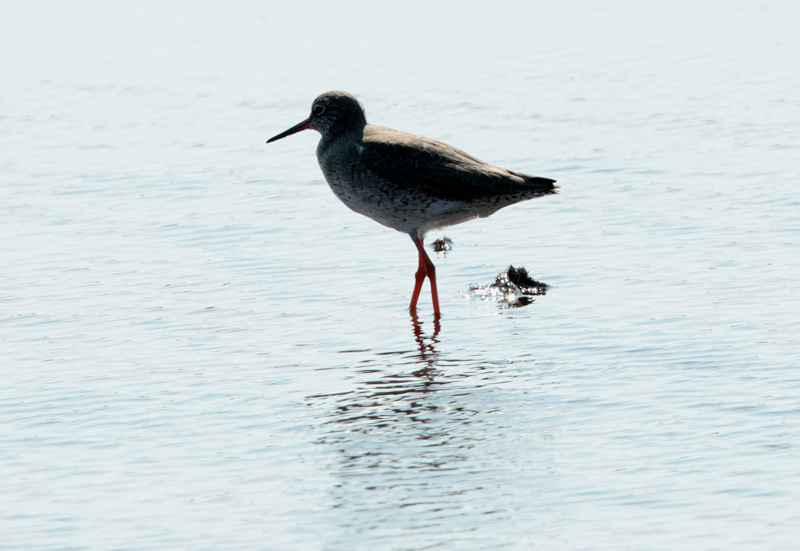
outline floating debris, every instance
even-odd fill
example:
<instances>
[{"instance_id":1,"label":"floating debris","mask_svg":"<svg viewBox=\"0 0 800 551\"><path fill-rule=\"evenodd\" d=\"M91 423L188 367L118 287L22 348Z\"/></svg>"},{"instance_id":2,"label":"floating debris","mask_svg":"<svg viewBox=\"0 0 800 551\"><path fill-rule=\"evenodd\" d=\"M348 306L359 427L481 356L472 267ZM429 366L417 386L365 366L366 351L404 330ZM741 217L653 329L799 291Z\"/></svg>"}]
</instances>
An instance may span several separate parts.
<instances>
[{"instance_id":1,"label":"floating debris","mask_svg":"<svg viewBox=\"0 0 800 551\"><path fill-rule=\"evenodd\" d=\"M545 295L549 286L530 277L525 267L516 268L511 264L507 271L499 274L493 284L486 286L482 286L475 284L470 285L470 291L482 300L491 300L506 304L510 307L518 307L530 304L535 296Z\"/></svg>"},{"instance_id":2,"label":"floating debris","mask_svg":"<svg viewBox=\"0 0 800 551\"><path fill-rule=\"evenodd\" d=\"M496 286L501 280L502 276L506 276L507 281L517 286L526 294L543 295L549 286L545 283L537 281L530 277L525 267L516 268L510 264L506 274L499 274L495 284Z\"/></svg>"},{"instance_id":3,"label":"floating debris","mask_svg":"<svg viewBox=\"0 0 800 551\"><path fill-rule=\"evenodd\" d=\"M447 252L452 250L453 241L447 237L443 237L436 240L432 243L433 250L436 252Z\"/></svg>"}]
</instances>

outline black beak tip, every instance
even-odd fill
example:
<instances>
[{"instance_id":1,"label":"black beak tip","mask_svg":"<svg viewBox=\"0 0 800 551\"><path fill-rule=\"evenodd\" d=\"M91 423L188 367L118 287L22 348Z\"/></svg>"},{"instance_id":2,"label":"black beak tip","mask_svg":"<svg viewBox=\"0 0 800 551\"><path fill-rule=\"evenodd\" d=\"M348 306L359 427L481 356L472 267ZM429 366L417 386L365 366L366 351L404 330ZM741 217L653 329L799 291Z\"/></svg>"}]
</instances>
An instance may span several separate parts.
<instances>
[{"instance_id":1,"label":"black beak tip","mask_svg":"<svg viewBox=\"0 0 800 551\"><path fill-rule=\"evenodd\" d=\"M273 137L269 139L266 143L270 143L296 133L310 128L310 119L306 119L300 123Z\"/></svg>"}]
</instances>

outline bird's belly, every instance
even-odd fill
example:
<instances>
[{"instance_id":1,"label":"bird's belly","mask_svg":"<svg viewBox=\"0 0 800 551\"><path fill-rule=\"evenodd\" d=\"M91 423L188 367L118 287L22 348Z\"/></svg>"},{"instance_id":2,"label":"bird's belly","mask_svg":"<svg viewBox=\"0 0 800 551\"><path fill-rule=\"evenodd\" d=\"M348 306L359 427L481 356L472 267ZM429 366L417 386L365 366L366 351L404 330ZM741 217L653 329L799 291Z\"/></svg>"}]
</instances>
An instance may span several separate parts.
<instances>
[{"instance_id":1,"label":"bird's belly","mask_svg":"<svg viewBox=\"0 0 800 551\"><path fill-rule=\"evenodd\" d=\"M421 235L432 229L460 223L480 216L479 212L462 203L435 198L421 192L401 190L384 181L367 181L324 171L326 179L335 195L352 210L370 218L383 225L404 233L415 235Z\"/></svg>"}]
</instances>

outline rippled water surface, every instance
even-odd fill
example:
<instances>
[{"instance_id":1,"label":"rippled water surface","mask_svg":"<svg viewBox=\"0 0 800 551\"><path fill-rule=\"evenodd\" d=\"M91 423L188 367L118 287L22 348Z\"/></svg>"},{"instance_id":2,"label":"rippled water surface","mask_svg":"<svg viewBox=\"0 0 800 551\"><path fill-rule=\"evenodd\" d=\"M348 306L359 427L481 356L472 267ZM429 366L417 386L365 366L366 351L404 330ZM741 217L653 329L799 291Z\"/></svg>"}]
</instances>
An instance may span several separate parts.
<instances>
[{"instance_id":1,"label":"rippled water surface","mask_svg":"<svg viewBox=\"0 0 800 551\"><path fill-rule=\"evenodd\" d=\"M555 550L796 549L800 518L800 124L799 5L795 2L591 2L409 3L145 2L121 4L88 1L12 3L0 21L0 178L0 413L0 549L136 549L551 549ZM364 102L370 121L441 139L501 166L558 179L562 191L429 236L452 238L453 250L435 254L443 319L435 326L426 286L417 320L407 314L417 254L409 238L351 212L334 198L315 163L316 132L305 132L267 146L265 139L304 119L314 96L329 89L348 89ZM469 286L491 284L512 263L551 287L521 309L480 298Z\"/></svg>"}]
</instances>

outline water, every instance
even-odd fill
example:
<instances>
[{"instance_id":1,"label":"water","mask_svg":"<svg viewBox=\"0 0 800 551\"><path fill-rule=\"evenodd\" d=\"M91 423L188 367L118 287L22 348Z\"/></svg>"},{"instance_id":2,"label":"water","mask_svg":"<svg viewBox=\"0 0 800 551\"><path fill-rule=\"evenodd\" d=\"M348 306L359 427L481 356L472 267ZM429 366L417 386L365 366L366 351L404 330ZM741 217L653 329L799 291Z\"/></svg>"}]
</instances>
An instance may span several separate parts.
<instances>
[{"instance_id":1,"label":"water","mask_svg":"<svg viewBox=\"0 0 800 551\"><path fill-rule=\"evenodd\" d=\"M0 454L0 547L4 549L726 549L795 549L800 510L800 364L798 167L800 136L798 5L788 2L560 3L428 4L239 2L13 3L0 23L2 74L0 153L0 352L2 359ZM305 132L266 147L264 140L303 119L317 93L341 88L359 95L371 121L447 141L497 165L558 179L563 191L430 236L452 238L453 251L435 255L443 317L437 333L425 287L417 323L406 313L417 258L410 239L350 212L333 197L315 164L316 133ZM488 285L511 263L552 287L525 308L509 308L471 295L470 284Z\"/></svg>"}]
</instances>

